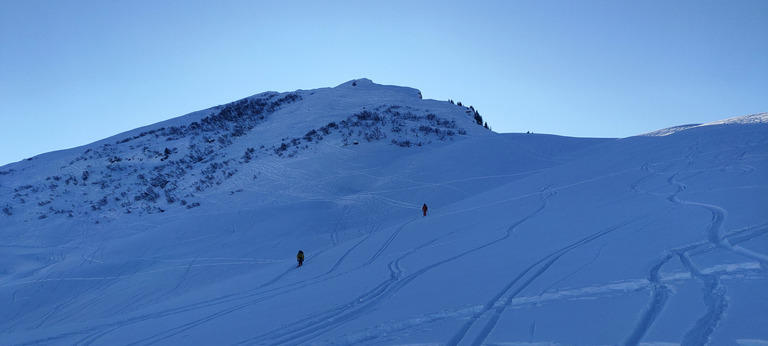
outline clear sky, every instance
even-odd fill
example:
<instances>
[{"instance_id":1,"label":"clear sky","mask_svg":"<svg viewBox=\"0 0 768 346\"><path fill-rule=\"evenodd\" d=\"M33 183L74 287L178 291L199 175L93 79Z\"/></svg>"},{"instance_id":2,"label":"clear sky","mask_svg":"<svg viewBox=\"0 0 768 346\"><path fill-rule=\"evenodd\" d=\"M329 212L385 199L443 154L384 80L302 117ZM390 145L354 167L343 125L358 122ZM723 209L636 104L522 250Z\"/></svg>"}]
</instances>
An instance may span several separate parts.
<instances>
[{"instance_id":1,"label":"clear sky","mask_svg":"<svg viewBox=\"0 0 768 346\"><path fill-rule=\"evenodd\" d=\"M379 84L410 86L421 90L425 98L460 101L475 107L496 132L532 132L584 137L625 137L675 125L709 122L729 117L768 111L768 0L520 1L191 1L86 1L0 0L0 166L45 152L86 144L121 132L266 91L289 91L334 86L355 78L368 78Z\"/></svg>"}]
</instances>

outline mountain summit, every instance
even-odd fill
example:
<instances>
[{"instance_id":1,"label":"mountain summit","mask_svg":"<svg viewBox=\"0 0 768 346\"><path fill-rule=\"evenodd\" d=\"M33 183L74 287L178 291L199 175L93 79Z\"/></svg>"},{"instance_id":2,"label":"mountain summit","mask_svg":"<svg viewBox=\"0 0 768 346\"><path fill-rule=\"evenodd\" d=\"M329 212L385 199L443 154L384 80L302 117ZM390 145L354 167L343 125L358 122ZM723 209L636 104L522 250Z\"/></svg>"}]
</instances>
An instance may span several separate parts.
<instances>
[{"instance_id":1,"label":"mountain summit","mask_svg":"<svg viewBox=\"0 0 768 346\"><path fill-rule=\"evenodd\" d=\"M331 88L283 93L268 92L121 134L80 148L48 154L4 167L1 172L10 198L3 203L5 216L26 221L59 216L101 216L119 213L155 213L173 209L198 207L202 202L198 195L231 187L228 182L234 178L242 182L241 171L278 157L292 158L326 145L342 147L362 143L375 143L401 147L417 147L488 132L475 124L472 115L475 110L445 102L421 99L420 91L410 88L378 85L367 79L356 79ZM82 193L83 186L92 193Z\"/></svg>"},{"instance_id":2,"label":"mountain summit","mask_svg":"<svg viewBox=\"0 0 768 346\"><path fill-rule=\"evenodd\" d=\"M0 168L0 341L3 345L40 344L335 344L730 344L751 345L768 343L766 290L768 286L768 160L768 124L763 113L702 125L679 126L646 135L619 139L593 139L527 134L497 134L479 125L477 110L448 102L422 99L419 90L357 79L332 88L263 93L121 134L83 147L45 154ZM303 253L303 266L296 268L298 251Z\"/></svg>"}]
</instances>

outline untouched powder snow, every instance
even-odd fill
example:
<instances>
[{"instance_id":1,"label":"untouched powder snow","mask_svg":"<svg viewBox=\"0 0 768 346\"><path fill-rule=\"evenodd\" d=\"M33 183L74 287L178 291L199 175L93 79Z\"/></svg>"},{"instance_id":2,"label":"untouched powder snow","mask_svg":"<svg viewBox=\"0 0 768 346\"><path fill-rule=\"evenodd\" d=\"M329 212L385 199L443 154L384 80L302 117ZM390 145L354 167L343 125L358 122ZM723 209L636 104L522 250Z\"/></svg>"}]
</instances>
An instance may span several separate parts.
<instances>
[{"instance_id":1,"label":"untouched powder snow","mask_svg":"<svg viewBox=\"0 0 768 346\"><path fill-rule=\"evenodd\" d=\"M81 148L51 153L0 168L0 345L68 344L99 345L132 344L261 345L288 344L434 344L462 345L709 344L759 345L768 343L768 132L766 113L624 139L593 139L527 134L496 134L476 124L471 108L422 98L416 89L379 85L363 78L330 88L283 93L269 92L118 135ZM304 266L296 269L297 250L305 252ZM430 208L426 217L420 215L423 202Z\"/></svg>"}]
</instances>

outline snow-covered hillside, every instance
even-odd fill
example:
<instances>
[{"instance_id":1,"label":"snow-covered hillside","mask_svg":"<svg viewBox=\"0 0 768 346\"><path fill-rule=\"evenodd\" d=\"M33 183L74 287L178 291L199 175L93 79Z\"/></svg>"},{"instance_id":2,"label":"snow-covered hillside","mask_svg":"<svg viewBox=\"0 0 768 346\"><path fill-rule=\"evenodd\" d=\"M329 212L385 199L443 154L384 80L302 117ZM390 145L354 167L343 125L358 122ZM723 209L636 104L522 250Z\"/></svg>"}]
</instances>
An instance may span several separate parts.
<instances>
[{"instance_id":1,"label":"snow-covered hillside","mask_svg":"<svg viewBox=\"0 0 768 346\"><path fill-rule=\"evenodd\" d=\"M0 169L0 344L500 344L766 344L768 339L768 127L765 114L621 139L590 139L528 134L496 134L477 124L474 109L435 100L422 100L418 89L378 85L363 78L330 88L283 93L269 92L125 133L81 148L45 154ZM308 256L304 266L296 268L295 255L301 249ZM430 206L427 217L420 215L423 202Z\"/></svg>"}]
</instances>

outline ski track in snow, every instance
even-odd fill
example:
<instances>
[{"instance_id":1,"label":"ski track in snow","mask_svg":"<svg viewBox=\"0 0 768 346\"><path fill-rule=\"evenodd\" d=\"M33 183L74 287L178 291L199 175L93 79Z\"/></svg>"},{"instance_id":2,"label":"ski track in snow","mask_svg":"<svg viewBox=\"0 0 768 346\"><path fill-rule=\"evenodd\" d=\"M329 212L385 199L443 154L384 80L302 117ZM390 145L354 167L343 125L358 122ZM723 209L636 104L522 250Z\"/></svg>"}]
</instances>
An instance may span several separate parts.
<instances>
[{"instance_id":1,"label":"ski track in snow","mask_svg":"<svg viewBox=\"0 0 768 346\"><path fill-rule=\"evenodd\" d=\"M677 187L675 191L667 196L668 200L676 205L685 206L695 206L706 210L712 215L705 233L707 241L670 250L651 270L649 278L651 285L651 295L647 305L634 329L628 337L624 340L624 344L631 345L639 343L661 313L664 306L670 298L671 290L661 281L659 273L662 267L673 259L678 258L683 266L695 278L703 283L703 302L706 308L705 312L685 334L681 344L687 345L696 345L707 344L727 309L727 288L720 283L720 276L715 273L706 274L696 267L691 258L692 254L701 255L719 248L725 249L757 261L763 269L768 268L768 256L751 251L735 245L739 242L748 240L768 232L768 227L757 227L753 234L736 238L741 232L726 236L723 227L724 222L727 217L727 211L721 207L703 203L681 200L678 195L686 190L687 186L676 179L684 170L683 168L670 176L667 180L668 185ZM632 191L639 192L639 186L652 177L664 174L651 168L647 163L640 169L653 173L639 181L631 187ZM689 161L685 167L693 166L692 153L685 158ZM731 242L727 238L734 238Z\"/></svg>"},{"instance_id":2,"label":"ski track in snow","mask_svg":"<svg viewBox=\"0 0 768 346\"><path fill-rule=\"evenodd\" d=\"M589 298L604 296L621 295L631 292L651 290L653 297L650 305L655 308L648 309L647 313L638 324L642 326L649 327L651 321L657 317L671 292L670 286L682 283L695 278L688 272L678 272L661 275L659 271L663 265L679 254L671 253L653 266L651 278L620 281L601 285L563 289L552 291L547 288L544 292L533 295L509 298L501 298L494 303L494 307L503 306L507 307L526 306L533 304L542 304L562 300ZM400 321L392 321L364 330L338 337L332 340L326 340L330 344L353 344L373 341L383 337L447 319L458 320L474 318L484 312L488 312L487 304L482 306L473 306L423 315ZM759 274L764 272L760 262L746 262L738 264L719 265L699 271L704 275L724 276L751 273ZM768 223L730 233L725 237L732 243L738 243L768 234ZM693 254L703 251L707 252L712 250L712 244L704 242L687 249ZM630 337L622 343L626 344L639 344L644 329L632 341Z\"/></svg>"},{"instance_id":3,"label":"ski track in snow","mask_svg":"<svg viewBox=\"0 0 768 346\"><path fill-rule=\"evenodd\" d=\"M373 341L415 328L448 319L455 320L469 319L483 310L483 306L479 305L453 309L417 316L403 321L391 321L329 340L327 344L355 344ZM649 290L652 283L646 279L635 279L577 288L569 288L527 296L516 297L511 300L501 299L499 304L506 304L510 307L518 307L543 304L565 300L621 295L632 292ZM760 264L756 262L747 262L743 263L724 266L716 266L702 271L705 273L723 275L736 275L761 272ZM665 286L679 284L692 279L688 272L679 272L659 277L659 283ZM532 326L532 336L535 331L535 322Z\"/></svg>"},{"instance_id":4,"label":"ski track in snow","mask_svg":"<svg viewBox=\"0 0 768 346\"><path fill-rule=\"evenodd\" d=\"M418 217L415 217L402 225L395 230L392 234L383 244L371 258L371 259L364 263L363 266L369 265L375 261L387 248L400 233L404 228L405 226L418 219Z\"/></svg>"},{"instance_id":5,"label":"ski track in snow","mask_svg":"<svg viewBox=\"0 0 768 346\"><path fill-rule=\"evenodd\" d=\"M696 278L704 283L704 302L707 308L704 315L700 317L684 336L681 345L703 345L708 343L711 335L715 330L727 307L726 288L720 284L720 278L714 274L705 274L695 267L687 253L681 253L678 256L684 266Z\"/></svg>"},{"instance_id":6,"label":"ski track in snow","mask_svg":"<svg viewBox=\"0 0 768 346\"><path fill-rule=\"evenodd\" d=\"M478 320L485 317L489 320L479 330L472 344L477 345L483 344L493 331L499 319L507 307L513 302L515 297L557 262L563 256L569 252L579 247L589 243L625 226L640 219L641 218L635 218L596 232L578 241L556 251L546 256L528 267L506 285L477 313L452 337L448 344L453 345L457 345L465 339Z\"/></svg>"},{"instance_id":7,"label":"ski track in snow","mask_svg":"<svg viewBox=\"0 0 768 346\"><path fill-rule=\"evenodd\" d=\"M390 277L371 290L357 297L352 301L343 306L324 312L320 315L314 315L285 327L242 342L240 344L264 343L271 344L308 342L347 322L351 321L378 305L380 301L393 295L404 288L411 282L428 271L467 255L500 242L511 236L515 228L543 210L547 204L547 198L554 192L546 189L542 192L543 198L543 205L531 214L509 227L504 236L487 243L425 267L405 277L399 266L400 261L411 254L431 244L441 238L436 238L413 249L389 263ZM369 265L378 258L400 232L403 227L414 220L409 220L390 236L375 255L364 266Z\"/></svg>"},{"instance_id":8,"label":"ski track in snow","mask_svg":"<svg viewBox=\"0 0 768 346\"><path fill-rule=\"evenodd\" d=\"M389 278L372 289L358 296L346 304L332 309L317 313L278 329L238 343L239 344L250 344L254 343L263 344L301 343L307 342L345 323L356 319L372 309L383 300L398 291L423 272L410 275L404 279L402 270L399 263L404 258L419 250L432 244L441 238L438 237L411 250L389 263L388 268L390 272Z\"/></svg>"},{"instance_id":9,"label":"ski track in snow","mask_svg":"<svg viewBox=\"0 0 768 346\"><path fill-rule=\"evenodd\" d=\"M652 267L650 273L648 281L651 286L651 294L648 303L636 325L634 329L622 344L629 345L635 345L639 343L650 328L655 320L660 314L670 295L670 288L662 282L661 277L659 273L663 265L669 262L675 256L667 254L659 262Z\"/></svg>"}]
</instances>

